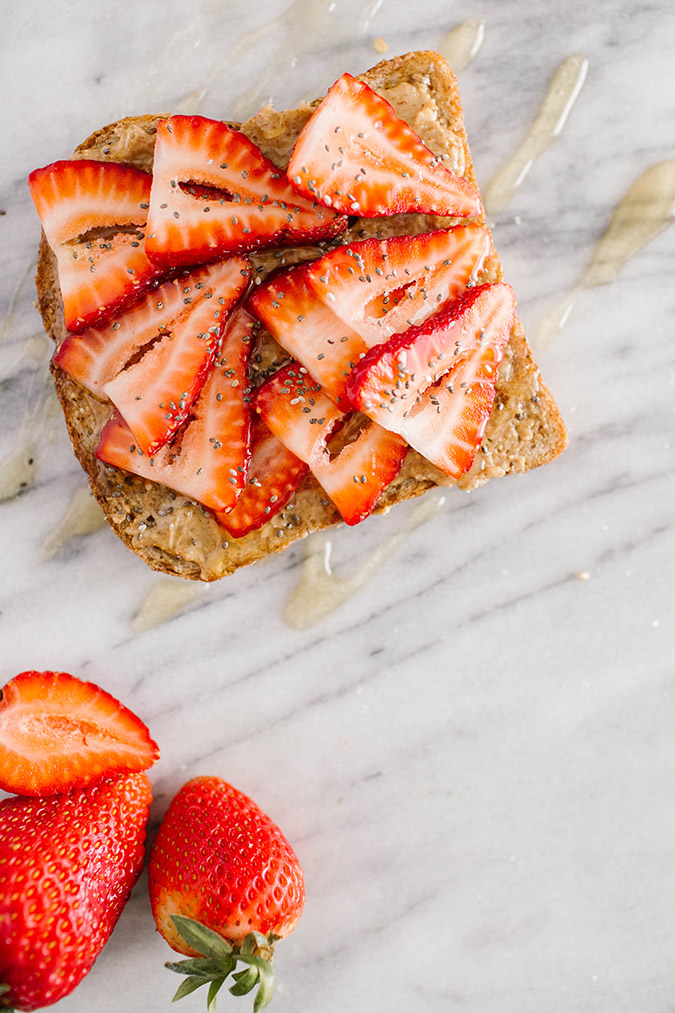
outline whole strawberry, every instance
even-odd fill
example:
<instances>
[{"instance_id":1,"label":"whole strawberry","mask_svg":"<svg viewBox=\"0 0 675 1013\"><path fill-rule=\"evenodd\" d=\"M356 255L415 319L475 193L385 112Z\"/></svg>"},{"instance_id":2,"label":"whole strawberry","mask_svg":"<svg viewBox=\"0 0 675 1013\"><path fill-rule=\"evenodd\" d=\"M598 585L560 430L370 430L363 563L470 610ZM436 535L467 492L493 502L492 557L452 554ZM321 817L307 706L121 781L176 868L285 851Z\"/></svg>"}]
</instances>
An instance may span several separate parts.
<instances>
[{"instance_id":1,"label":"whole strawberry","mask_svg":"<svg viewBox=\"0 0 675 1013\"><path fill-rule=\"evenodd\" d=\"M303 911L305 891L303 875L297 857L278 827L268 818L252 800L217 777L199 777L187 783L173 799L151 849L148 871L151 904L158 930L175 950L198 959L166 964L170 969L187 976L174 997L179 998L204 984L209 984L208 1009L214 1009L216 994L232 971L235 982L229 990L234 994L245 994L258 986L254 1010L262 1009L272 998L274 980L271 964L274 942L292 933ZM235 972L238 962L246 966Z\"/></svg>"},{"instance_id":2,"label":"whole strawberry","mask_svg":"<svg viewBox=\"0 0 675 1013\"><path fill-rule=\"evenodd\" d=\"M146 827L151 796L150 783L145 775L138 773L109 779L91 787L45 798L11 797L0 802L0 1007L31 1011L54 1003L70 993L89 971L109 937L142 868Z\"/></svg>"}]
</instances>

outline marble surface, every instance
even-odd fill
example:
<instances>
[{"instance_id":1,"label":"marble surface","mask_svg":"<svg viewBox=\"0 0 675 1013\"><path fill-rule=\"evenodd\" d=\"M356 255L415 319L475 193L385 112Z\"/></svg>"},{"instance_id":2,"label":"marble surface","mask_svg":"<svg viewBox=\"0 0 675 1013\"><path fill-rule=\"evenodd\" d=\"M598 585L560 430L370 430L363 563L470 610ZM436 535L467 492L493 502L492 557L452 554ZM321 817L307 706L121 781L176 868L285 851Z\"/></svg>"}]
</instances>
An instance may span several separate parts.
<instances>
[{"instance_id":1,"label":"marble surface","mask_svg":"<svg viewBox=\"0 0 675 1013\"><path fill-rule=\"evenodd\" d=\"M284 611L302 569L303 545L208 588L195 587L174 619L146 630L135 616L160 581L105 528L58 546L52 534L83 482L60 417L45 400L47 347L33 303L32 274L39 229L24 183L30 169L64 156L97 126L128 114L190 107L214 116L248 113L270 97L279 108L320 92L345 69L357 72L378 61L377 36L395 53L439 46L447 32L469 16L486 19L484 45L459 77L474 160L483 187L525 136L558 63L574 52L589 58L588 78L564 129L493 224L496 242L531 334L549 309L579 279L623 192L646 167L675 155L675 8L646 0L599 0L594 4L484 0L477 6L434 0L414 5L397 0L232 2L157 0L121 7L100 2L26 0L0 6L1 172L0 476L6 493L22 468L23 491L0 505L3 568L0 595L1 682L25 668L62 668L102 684L146 718L163 756L154 771L153 828L182 781L197 773L220 774L251 795L281 824L304 864L309 898L296 934L278 948L276 1010L521 1013L668 1013L675 1008L675 807L675 625L673 621L675 372L673 356L675 229L666 230L631 260L614 284L583 293L559 339L536 354L569 426L570 447L559 461L526 476L495 481L468 496L455 492L389 554L368 584L320 622L302 631L288 626ZM171 952L154 931L143 877L92 974L59 1008L65 1013L168 1010L175 981L161 965ZM332 536L333 566L344 577L405 524L414 506ZM251 1006L222 992L219 1009ZM198 993L182 1002L186 1011L204 1008Z\"/></svg>"}]
</instances>

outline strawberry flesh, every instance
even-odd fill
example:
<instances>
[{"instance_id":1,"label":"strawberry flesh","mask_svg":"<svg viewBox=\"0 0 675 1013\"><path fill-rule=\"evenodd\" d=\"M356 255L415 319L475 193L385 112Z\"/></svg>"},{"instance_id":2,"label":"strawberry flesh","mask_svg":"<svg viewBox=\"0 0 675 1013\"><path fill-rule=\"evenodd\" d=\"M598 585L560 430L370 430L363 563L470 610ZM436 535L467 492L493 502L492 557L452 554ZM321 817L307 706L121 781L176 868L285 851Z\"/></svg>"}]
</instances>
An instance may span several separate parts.
<instances>
[{"instance_id":1,"label":"strawberry flesh","mask_svg":"<svg viewBox=\"0 0 675 1013\"><path fill-rule=\"evenodd\" d=\"M198 306L208 311L209 307L203 307L205 292L213 293L215 284L229 280L236 288L239 283L227 266L217 265L215 268L203 268L187 272L146 294L135 306L107 325L96 328L89 328L81 333L68 335L52 359L58 366L98 397L104 398L103 388L128 366L132 360L139 361L142 355L165 334L173 332L177 321L182 325L189 321ZM215 337L212 331L206 341L212 345ZM247 262L242 259L240 270L248 270ZM185 288L191 290L186 295Z\"/></svg>"},{"instance_id":2,"label":"strawberry flesh","mask_svg":"<svg viewBox=\"0 0 675 1013\"><path fill-rule=\"evenodd\" d=\"M470 182L450 171L423 143L415 131L397 115L391 105L366 84L345 73L334 84L299 135L287 171L288 179L298 192L344 214L371 217L405 213L415 213L462 217L478 215L481 211L480 194Z\"/></svg>"},{"instance_id":3,"label":"strawberry flesh","mask_svg":"<svg viewBox=\"0 0 675 1013\"><path fill-rule=\"evenodd\" d=\"M112 696L94 684L81 681L66 673L29 671L18 675L3 687L0 702L0 789L30 796L44 796L90 785L116 774L146 770L159 758L158 748L144 723Z\"/></svg>"},{"instance_id":4,"label":"strawberry flesh","mask_svg":"<svg viewBox=\"0 0 675 1013\"><path fill-rule=\"evenodd\" d=\"M56 256L66 327L72 331L80 331L87 327L104 322L137 300L144 291L155 283L162 269L148 261L145 250L145 231L151 188L151 175L135 168L117 163L83 159L57 162L32 172L29 177L29 188L48 242Z\"/></svg>"},{"instance_id":5,"label":"strawberry flesh","mask_svg":"<svg viewBox=\"0 0 675 1013\"><path fill-rule=\"evenodd\" d=\"M256 416L253 420L251 443L251 457L245 485L231 511L217 513L217 520L233 537L240 538L254 530L258 530L287 504L300 486L308 470L308 466L292 453L269 431L260 418Z\"/></svg>"},{"instance_id":6,"label":"strawberry flesh","mask_svg":"<svg viewBox=\"0 0 675 1013\"><path fill-rule=\"evenodd\" d=\"M447 302L458 297L465 289L475 283L491 247L490 235L484 227L471 224L415 236L396 236L381 240L373 238L338 247L307 267L304 281L320 300L346 324L360 335L369 347L387 340L391 336L425 320Z\"/></svg>"},{"instance_id":7,"label":"strawberry flesh","mask_svg":"<svg viewBox=\"0 0 675 1013\"><path fill-rule=\"evenodd\" d=\"M143 866L145 834L151 797L150 783L144 774L136 773L108 779L87 788L45 798L10 797L0 801L0 867L3 881L0 893L0 983L9 987L0 1000L14 1010L33 1011L54 1003L71 993L92 967L111 934Z\"/></svg>"},{"instance_id":8,"label":"strawberry flesh","mask_svg":"<svg viewBox=\"0 0 675 1013\"><path fill-rule=\"evenodd\" d=\"M307 266L302 265L275 274L255 289L249 299L250 308L278 343L306 368L336 404L344 409L349 407L346 385L350 370L369 347L363 338L320 301L306 283Z\"/></svg>"},{"instance_id":9,"label":"strawberry flesh","mask_svg":"<svg viewBox=\"0 0 675 1013\"><path fill-rule=\"evenodd\" d=\"M347 227L347 219L295 193L284 175L248 137L221 122L198 116L177 115L158 123L146 245L148 256L157 263L170 266L209 262L227 253L315 241L336 235Z\"/></svg>"},{"instance_id":10,"label":"strawberry flesh","mask_svg":"<svg viewBox=\"0 0 675 1013\"><path fill-rule=\"evenodd\" d=\"M421 454L455 480L471 467L491 412L497 376L515 314L515 299L511 286L501 283L484 285L473 289L420 326L409 330L370 350L351 374L348 387L353 403L370 418L401 436Z\"/></svg>"},{"instance_id":11,"label":"strawberry flesh","mask_svg":"<svg viewBox=\"0 0 675 1013\"><path fill-rule=\"evenodd\" d=\"M403 439L375 425L369 424L360 429L355 439L345 443L336 454L332 453L328 443L339 427L348 421L350 415L338 409L299 363L291 363L268 380L257 390L255 406L268 427L292 453L305 462L349 525L357 524L370 514L381 493L394 479L400 470L407 448Z\"/></svg>"},{"instance_id":12,"label":"strawberry flesh","mask_svg":"<svg viewBox=\"0 0 675 1013\"><path fill-rule=\"evenodd\" d=\"M231 509L245 484L250 451L250 411L248 406L247 365L256 321L240 307L234 313L227 325L215 365L190 412L190 418L173 440L152 457L144 454L124 420L116 413L104 427L95 455L101 461L165 485L217 511Z\"/></svg>"},{"instance_id":13,"label":"strawberry flesh","mask_svg":"<svg viewBox=\"0 0 675 1013\"><path fill-rule=\"evenodd\" d=\"M130 335L129 354L148 348L141 358L122 370L102 387L102 391L118 408L144 454L153 455L168 442L189 416L192 406L212 369L229 315L246 287L249 275L248 263L244 258L233 257L221 263L197 271L168 283L132 311L130 320L120 322L120 330Z\"/></svg>"}]
</instances>

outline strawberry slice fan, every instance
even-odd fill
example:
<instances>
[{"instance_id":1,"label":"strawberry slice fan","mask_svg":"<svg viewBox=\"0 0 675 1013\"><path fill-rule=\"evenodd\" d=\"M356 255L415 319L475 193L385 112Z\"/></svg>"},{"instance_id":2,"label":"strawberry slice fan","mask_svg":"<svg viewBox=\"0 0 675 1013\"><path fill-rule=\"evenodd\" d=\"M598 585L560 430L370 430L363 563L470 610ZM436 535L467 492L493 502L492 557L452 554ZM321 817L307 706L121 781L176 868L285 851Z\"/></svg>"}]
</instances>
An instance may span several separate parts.
<instances>
[{"instance_id":1,"label":"strawberry slice fan","mask_svg":"<svg viewBox=\"0 0 675 1013\"><path fill-rule=\"evenodd\" d=\"M115 414L103 429L96 455L99 460L148 479L162 483L216 511L231 510L245 485L250 453L250 416L247 365L256 322L243 308L237 308L225 327L214 366L190 412L187 422L172 441L151 457L144 453L131 431L119 414Z\"/></svg>"},{"instance_id":2,"label":"strawberry slice fan","mask_svg":"<svg viewBox=\"0 0 675 1013\"><path fill-rule=\"evenodd\" d=\"M49 245L56 256L66 327L73 332L104 322L131 304L165 272L163 268L150 262L145 251L145 231L151 188L151 175L134 168L116 163L83 159L57 162L31 172L28 180L29 188Z\"/></svg>"},{"instance_id":3,"label":"strawberry slice fan","mask_svg":"<svg viewBox=\"0 0 675 1013\"><path fill-rule=\"evenodd\" d=\"M381 493L393 480L400 471L407 449L404 439L368 422L354 434L347 425L349 414L338 409L301 365L293 362L279 371L259 388L255 400L255 407L268 427L288 449L307 465L348 524L355 525L369 515ZM337 438L339 443L330 444L331 437Z\"/></svg>"},{"instance_id":4,"label":"strawberry slice fan","mask_svg":"<svg viewBox=\"0 0 675 1013\"><path fill-rule=\"evenodd\" d=\"M279 272L255 289L249 300L250 307L274 338L308 370L310 374L343 411L350 407L346 384L351 371L370 347L428 317L441 304L455 298L476 281L492 245L486 228L474 224L417 236L398 236L383 240L369 239L338 248L315 262Z\"/></svg>"},{"instance_id":5,"label":"strawberry slice fan","mask_svg":"<svg viewBox=\"0 0 675 1013\"><path fill-rule=\"evenodd\" d=\"M247 286L250 270L245 258L233 257L219 264L188 273L163 284L117 320L101 329L92 329L67 337L53 359L58 365L98 397L108 397L118 408L142 452L151 456L169 441L188 416L191 408L213 366L228 317Z\"/></svg>"},{"instance_id":6,"label":"strawberry slice fan","mask_svg":"<svg viewBox=\"0 0 675 1013\"><path fill-rule=\"evenodd\" d=\"M433 314L438 306L456 298L475 282L491 246L488 231L481 226L470 225L414 237L404 236L381 240L371 239L338 248L317 261L276 275L252 294L249 305L276 339L300 360L276 374L260 388L254 405L274 434L308 466L349 525L357 523L371 512L379 496L397 475L406 452L405 439L395 439L388 414L374 419L379 425L362 427L354 439L351 411L364 403L352 399L350 379L369 349L379 348L395 333ZM337 427L342 426L341 449L336 450Z\"/></svg>"},{"instance_id":7,"label":"strawberry slice fan","mask_svg":"<svg viewBox=\"0 0 675 1013\"><path fill-rule=\"evenodd\" d=\"M472 289L420 326L411 328L369 351L351 373L348 384L349 396L355 406L370 418L403 437L411 446L452 478L458 478L471 467L482 438L492 408L498 369L504 353L515 314L515 297L509 284L485 284Z\"/></svg>"},{"instance_id":8,"label":"strawberry slice fan","mask_svg":"<svg viewBox=\"0 0 675 1013\"><path fill-rule=\"evenodd\" d=\"M468 217L481 214L481 200L477 189L468 181L450 171L423 143L415 131L397 115L391 105L368 86L346 73L333 85L300 134L293 151L287 171L288 179L299 193L346 214L373 217L406 212L458 217Z\"/></svg>"},{"instance_id":9,"label":"strawberry slice fan","mask_svg":"<svg viewBox=\"0 0 675 1013\"><path fill-rule=\"evenodd\" d=\"M277 168L248 137L221 122L198 116L175 115L158 123L146 243L147 254L155 263L165 266L186 265L213 261L228 253L267 247L312 242L334 236L346 228L347 218L297 194L288 182L283 171Z\"/></svg>"}]
</instances>

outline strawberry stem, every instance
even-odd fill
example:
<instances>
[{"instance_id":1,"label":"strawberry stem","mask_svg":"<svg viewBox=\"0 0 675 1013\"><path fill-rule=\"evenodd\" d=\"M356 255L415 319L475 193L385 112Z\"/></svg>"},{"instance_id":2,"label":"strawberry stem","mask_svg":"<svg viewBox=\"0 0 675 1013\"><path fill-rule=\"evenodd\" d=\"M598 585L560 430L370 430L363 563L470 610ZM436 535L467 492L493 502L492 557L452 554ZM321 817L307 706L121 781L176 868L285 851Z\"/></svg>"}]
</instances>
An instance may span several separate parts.
<instances>
[{"instance_id":1,"label":"strawberry stem","mask_svg":"<svg viewBox=\"0 0 675 1013\"><path fill-rule=\"evenodd\" d=\"M247 994L257 987L253 1010L257 1013L271 1003L274 991L274 973L271 965L274 944L280 937L272 933L265 935L258 932L250 932L243 941L241 948L237 948L213 930L190 918L178 915L170 917L182 940L202 956L177 962L167 962L165 966L176 973L186 976L173 997L174 1003L203 985L208 985L207 1005L208 1013L215 1013L217 993L230 975L234 982L228 989L234 996ZM236 970L238 964L247 965L240 970Z\"/></svg>"}]
</instances>

